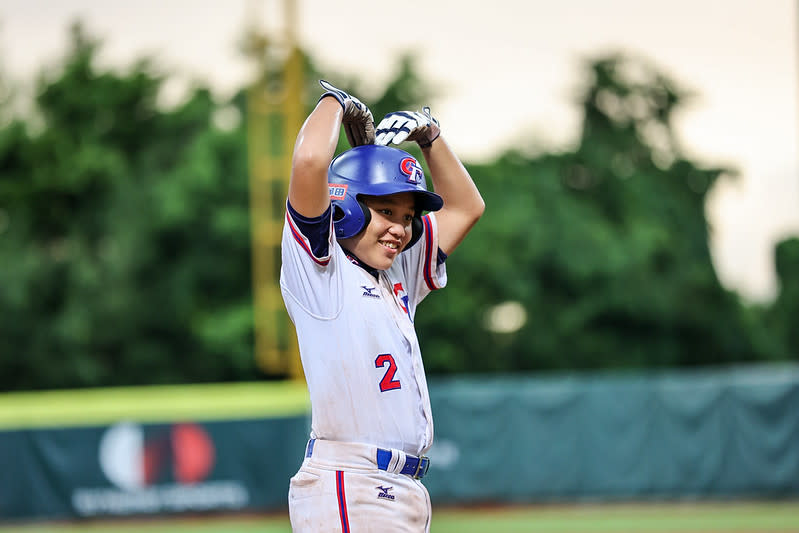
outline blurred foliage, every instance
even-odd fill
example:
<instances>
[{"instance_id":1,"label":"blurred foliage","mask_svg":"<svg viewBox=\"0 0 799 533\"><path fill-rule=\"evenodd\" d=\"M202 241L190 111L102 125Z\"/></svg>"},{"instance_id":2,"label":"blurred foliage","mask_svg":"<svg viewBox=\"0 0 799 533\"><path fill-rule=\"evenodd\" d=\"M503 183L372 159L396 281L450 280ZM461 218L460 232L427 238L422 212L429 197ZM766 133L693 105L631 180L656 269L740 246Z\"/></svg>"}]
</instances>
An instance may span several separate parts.
<instances>
[{"instance_id":1,"label":"blurred foliage","mask_svg":"<svg viewBox=\"0 0 799 533\"><path fill-rule=\"evenodd\" d=\"M59 73L40 79L35 103L42 125L37 127L18 121L0 131L0 205L7 221L0 242L0 308L8 319L0 323L0 369L4 389L13 389L245 379L253 377L249 256L248 186L243 128L223 131L213 125L219 108L206 88L194 88L183 105L163 111L156 103L165 80L145 61L124 74L100 70L93 64L99 45L78 26L73 29L72 47Z\"/></svg>"},{"instance_id":2,"label":"blurred foliage","mask_svg":"<svg viewBox=\"0 0 799 533\"><path fill-rule=\"evenodd\" d=\"M280 377L261 375L253 360L248 183L243 92L228 102L218 102L207 87L194 86L182 104L168 109L157 102L167 79L144 59L125 72L97 68L95 61L100 45L76 24L63 66L39 78L34 112L14 119L8 98L0 98L0 313L0 386L1 390L245 380ZM416 318L428 369L437 373L691 365L797 358L799 339L793 325L799 317L799 240L781 242L776 255L782 290L772 307L745 307L736 294L721 287L711 264L704 199L717 178L733 175L729 169L700 167L683 156L672 135L671 118L686 94L643 62L616 55L591 61L581 98L584 120L579 146L572 152L534 156L510 150L490 164L468 165L489 207L466 242L449 258L450 288L430 296ZM319 77L326 77L370 103L377 121L388 111L434 104L435 90L422 81L414 54L401 57L394 76L380 94L363 94L357 78L343 74L321 74L306 56L308 110L317 102ZM515 332L491 333L484 320L496 304L518 301L528 314L524 325Z\"/></svg>"},{"instance_id":3,"label":"blurred foliage","mask_svg":"<svg viewBox=\"0 0 799 533\"><path fill-rule=\"evenodd\" d=\"M787 281L776 305L795 308L776 310L775 327L766 331L761 313L743 306L738 295L721 287L712 265L704 210L705 196L718 178L735 175L729 168L703 168L684 158L674 138L671 117L687 94L643 61L617 55L589 62L589 75L580 99L584 120L579 144L573 152L529 157L510 151L491 164L469 166L486 202L487 212L460 249L448 260L451 274L448 289L430 296L417 323L430 372L471 371L476 372L549 369L630 368L703 365L797 357L797 344L780 352L780 339L789 335L791 316L795 325L797 294L789 295ZM503 302L519 302L526 311L526 323L516 332L492 332L486 325L487 312ZM784 276L799 280L799 261L794 250Z\"/></svg>"},{"instance_id":4,"label":"blurred foliage","mask_svg":"<svg viewBox=\"0 0 799 533\"><path fill-rule=\"evenodd\" d=\"M799 315L799 237L795 237L784 240L777 245L775 252L775 262L777 275L781 289L775 302L765 313L768 330L780 344L776 356L781 359L799 359Z\"/></svg>"}]
</instances>

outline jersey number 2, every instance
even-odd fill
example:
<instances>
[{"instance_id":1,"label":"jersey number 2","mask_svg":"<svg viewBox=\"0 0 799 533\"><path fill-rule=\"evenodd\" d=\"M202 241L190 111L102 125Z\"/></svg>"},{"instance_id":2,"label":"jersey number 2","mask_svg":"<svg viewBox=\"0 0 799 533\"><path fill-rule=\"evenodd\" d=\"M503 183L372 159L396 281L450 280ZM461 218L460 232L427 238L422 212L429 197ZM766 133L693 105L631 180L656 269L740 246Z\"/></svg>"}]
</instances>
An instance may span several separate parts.
<instances>
[{"instance_id":1,"label":"jersey number 2","mask_svg":"<svg viewBox=\"0 0 799 533\"><path fill-rule=\"evenodd\" d=\"M401 388L401 383L397 380L393 380L397 369L395 361L391 354L379 354L375 361L375 367L380 368L388 365L388 368L380 382L380 388L381 392L384 392Z\"/></svg>"}]
</instances>

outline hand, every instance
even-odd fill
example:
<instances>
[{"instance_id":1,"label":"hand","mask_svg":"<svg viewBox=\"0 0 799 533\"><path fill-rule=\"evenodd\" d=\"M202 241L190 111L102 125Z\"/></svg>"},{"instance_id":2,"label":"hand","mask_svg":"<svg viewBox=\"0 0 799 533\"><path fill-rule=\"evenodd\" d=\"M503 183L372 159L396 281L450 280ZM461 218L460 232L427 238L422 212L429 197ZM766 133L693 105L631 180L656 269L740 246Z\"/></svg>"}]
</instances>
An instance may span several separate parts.
<instances>
[{"instance_id":1,"label":"hand","mask_svg":"<svg viewBox=\"0 0 799 533\"><path fill-rule=\"evenodd\" d=\"M375 131L373 116L371 112L366 105L356 98L341 90L324 80L320 80L319 83L327 91L320 96L320 102L324 97L332 96L341 104L344 111L342 122L348 141L352 147L374 143Z\"/></svg>"},{"instance_id":2,"label":"hand","mask_svg":"<svg viewBox=\"0 0 799 533\"><path fill-rule=\"evenodd\" d=\"M425 148L430 146L440 135L440 129L438 121L430 115L430 107L424 107L423 112L403 111L393 112L386 115L376 128L376 144L385 145L392 143L397 145L405 141L416 141L420 147Z\"/></svg>"}]
</instances>

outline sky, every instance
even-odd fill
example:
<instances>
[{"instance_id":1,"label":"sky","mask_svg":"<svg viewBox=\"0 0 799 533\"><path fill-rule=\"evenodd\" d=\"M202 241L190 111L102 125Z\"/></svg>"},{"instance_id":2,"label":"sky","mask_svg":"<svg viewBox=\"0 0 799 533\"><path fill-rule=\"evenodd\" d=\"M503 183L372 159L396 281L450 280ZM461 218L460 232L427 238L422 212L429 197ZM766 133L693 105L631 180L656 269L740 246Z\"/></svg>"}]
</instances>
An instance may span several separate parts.
<instances>
[{"instance_id":1,"label":"sky","mask_svg":"<svg viewBox=\"0 0 799 533\"><path fill-rule=\"evenodd\" d=\"M633 0L406 0L402 2L298 0L298 39L323 71L351 74L365 80L364 90L378 89L393 75L400 52L415 51L426 80L440 89L431 105L447 139L465 162L485 160L508 148L535 145L544 150L564 150L574 145L580 126L579 110L574 103L584 60L611 51L623 51L646 59L696 96L676 117L677 136L685 153L701 165L736 167L740 173L736 180L722 180L711 192L705 207L712 231L710 245L715 267L723 284L753 302L768 302L778 290L773 263L773 245L788 236L799 236L799 97L797 0L671 0L664 2ZM64 53L69 23L80 17L90 33L102 39L102 63L123 67L148 54L178 80L200 79L211 85L222 100L252 79L253 69L237 48L245 26L254 23L274 31L281 29L283 0L0 0L0 70L16 80L31 81L39 70L57 64Z\"/></svg>"}]
</instances>

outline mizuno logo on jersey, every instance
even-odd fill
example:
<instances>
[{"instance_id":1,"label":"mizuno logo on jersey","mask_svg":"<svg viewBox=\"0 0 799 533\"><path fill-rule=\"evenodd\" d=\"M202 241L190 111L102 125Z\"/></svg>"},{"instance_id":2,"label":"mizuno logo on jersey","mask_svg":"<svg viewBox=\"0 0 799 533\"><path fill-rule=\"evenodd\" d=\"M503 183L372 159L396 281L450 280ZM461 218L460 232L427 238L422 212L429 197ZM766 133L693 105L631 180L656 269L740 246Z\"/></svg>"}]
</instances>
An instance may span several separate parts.
<instances>
[{"instance_id":1,"label":"mizuno logo on jersey","mask_svg":"<svg viewBox=\"0 0 799 533\"><path fill-rule=\"evenodd\" d=\"M375 487L380 491L377 496L378 499L395 500L395 495L389 493L389 491L393 489L393 487L387 487L379 486Z\"/></svg>"},{"instance_id":2,"label":"mizuno logo on jersey","mask_svg":"<svg viewBox=\"0 0 799 533\"><path fill-rule=\"evenodd\" d=\"M372 287L362 286L360 287L364 289L362 296L367 297L376 298L380 298L380 295L372 292L376 290L376 287Z\"/></svg>"}]
</instances>

